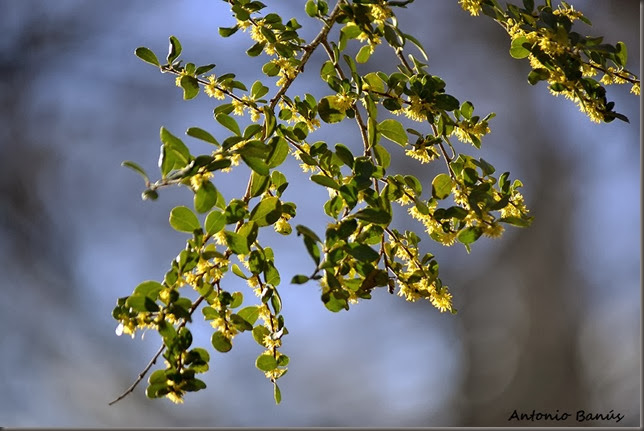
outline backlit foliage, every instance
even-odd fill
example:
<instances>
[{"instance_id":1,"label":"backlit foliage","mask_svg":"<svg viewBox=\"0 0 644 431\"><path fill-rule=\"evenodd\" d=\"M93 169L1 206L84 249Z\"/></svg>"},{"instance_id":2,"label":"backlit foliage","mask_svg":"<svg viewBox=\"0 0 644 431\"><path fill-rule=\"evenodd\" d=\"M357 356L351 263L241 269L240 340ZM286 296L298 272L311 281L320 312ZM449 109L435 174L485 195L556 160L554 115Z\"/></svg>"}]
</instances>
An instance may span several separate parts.
<instances>
[{"instance_id":1,"label":"backlit foliage","mask_svg":"<svg viewBox=\"0 0 644 431\"><path fill-rule=\"evenodd\" d=\"M190 127L185 134L202 142L201 154L195 155L183 141L165 128L161 127L160 179L153 181L135 162L123 162L144 178L143 199L156 200L159 189L176 184L192 192L192 208L177 205L170 213L169 225L189 237L161 281L143 281L130 296L119 298L112 315L118 322L117 333L134 336L138 330L157 330L164 341L161 348L131 387L114 402L133 391L162 353L165 366L149 374L147 396L182 402L184 394L207 387L196 375L208 371L210 355L204 348L193 347L189 326L199 313L211 325L213 350L220 353L231 351L236 337L249 333L262 348L254 365L273 383L276 403L282 398L276 381L286 373L290 358L280 351L287 329L282 312L280 267L284 266L269 244L259 243L258 234L262 228L301 238L312 261L310 271L294 276L290 283L319 285L322 302L330 311L348 310L352 304L371 298L373 290L383 288L409 301L426 300L439 311L456 313L453 294L440 277L438 257L419 248L420 240L432 240L444 247L461 243L468 251L481 236L500 237L507 226L527 227L532 221L520 190L523 184L506 172L499 174L491 162L460 152L469 148L474 154L490 131L494 113L480 115L470 101L461 101L449 93L445 80L430 73L422 43L399 27L395 9L408 6L413 1L341 0L331 6L324 0L302 2L310 19L304 25L319 25L319 33L311 42L300 38L301 23L270 12L261 1L229 0L233 25L218 30L223 38L242 33L251 40L247 55L266 59L261 71L266 77L251 83L238 81L234 74L210 64L199 66L179 59L183 49L178 39L172 35L165 63L146 47L136 49L135 55L173 77L186 100L196 97L201 89L215 104L212 118L229 132L215 136L202 128ZM536 9L532 1L502 7L496 0L459 0L462 7L473 15L489 15L509 33L510 55L530 61L529 84L546 81L550 92L573 100L595 123L626 119L607 100L604 85L629 83L639 95L639 79L626 69L626 46L620 42L614 46L572 30L577 21L589 24L587 17L564 2L555 8L548 0ZM305 178L328 191L329 199L318 203L329 219L325 231L317 233L297 220L297 197L288 193L289 181ZM300 78L314 51L324 51L326 58L318 72L329 90L324 97L288 92L293 81ZM391 148L399 145L413 163L437 163L445 169L426 184L411 174L390 172ZM344 121L354 122L362 142L330 143L314 139L316 129ZM226 187L227 172L244 168L250 173L245 194L226 201L220 190ZM359 72L358 64L367 63L376 49L387 50L396 66L391 70ZM422 224L424 232L400 231L392 226L394 205ZM298 178L288 178L279 168L288 157L295 157L303 171ZM247 289L232 291L230 278L244 279ZM413 121L414 129L403 126L402 118ZM195 301L185 295L187 289L197 292ZM236 118L245 118L243 130Z\"/></svg>"}]
</instances>

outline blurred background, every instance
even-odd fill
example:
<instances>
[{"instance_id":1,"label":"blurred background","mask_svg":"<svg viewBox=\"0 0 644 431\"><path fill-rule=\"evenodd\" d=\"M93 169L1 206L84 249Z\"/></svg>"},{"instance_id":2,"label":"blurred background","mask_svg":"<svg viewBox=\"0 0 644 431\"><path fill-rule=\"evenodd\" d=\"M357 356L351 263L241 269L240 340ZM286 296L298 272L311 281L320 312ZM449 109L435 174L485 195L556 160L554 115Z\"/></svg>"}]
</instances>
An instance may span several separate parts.
<instances>
[{"instance_id":1,"label":"blurred background","mask_svg":"<svg viewBox=\"0 0 644 431\"><path fill-rule=\"evenodd\" d=\"M160 280L187 238L168 226L168 212L176 205L191 205L192 193L185 189L163 190L158 201L141 201L142 179L119 164L132 159L158 178L159 127L163 125L178 136L193 125L224 135L211 116L215 101L202 95L185 102L173 78L138 60L132 53L137 46L148 46L164 59L169 35L175 34L184 45L183 59L199 64L216 63L215 73L233 72L247 85L264 76L258 71L267 58L252 59L239 54L252 43L241 31L226 41L218 37L217 27L235 25L222 1L93 2L73 0L23 2L0 0L0 270L3 299L0 303L0 425L37 427L178 426L372 426L640 425L640 99L629 93L629 86L609 87L609 97L632 123L593 124L568 101L550 96L543 82L532 88L526 81L529 66L508 56L509 41L503 30L487 17L471 18L455 1L420 1L397 11L402 29L420 39L429 53L430 72L447 81L447 91L462 101L471 100L480 115L497 112L480 153L460 145L459 150L481 157L525 183L523 193L535 219L531 229L508 228L501 240L480 239L469 256L462 247L444 248L426 238L424 247L438 256L443 281L451 287L458 315L441 314L427 302L408 303L382 289L347 312L331 313L323 307L316 284L281 286L288 331L282 350L292 358L289 372L280 382L283 404L274 406L271 383L253 365L260 348L249 336L239 336L231 353L217 354L209 343L209 324L195 320L195 343L211 351L211 370L203 377L209 388L186 396L184 406L145 398L145 381L130 396L113 406L107 404L130 385L160 345L158 336L117 337L111 311L117 298L128 295L144 279ZM605 36L606 42L624 41L629 49L629 69L636 72L640 63L639 1L572 3L594 22L579 32ZM328 196L290 161L284 169L292 180L284 198L298 203L298 222L322 232L328 220L315 202ZM283 281L312 266L299 237L271 237ZM326 92L317 75L323 56L316 54L290 95ZM513 411L573 412L568 422L507 422ZM352 145L352 122L322 129L311 137ZM302 2L268 2L268 7L308 25ZM577 423L573 414L579 411L624 414L622 422ZM389 171L412 171L428 185L434 171L411 161L397 160ZM382 46L370 67L393 72L391 57ZM217 178L219 190L245 180L247 172ZM205 144L186 139L194 153L209 151ZM320 25L315 22L301 36L311 39ZM402 219L400 228L419 229L420 225Z\"/></svg>"}]
</instances>

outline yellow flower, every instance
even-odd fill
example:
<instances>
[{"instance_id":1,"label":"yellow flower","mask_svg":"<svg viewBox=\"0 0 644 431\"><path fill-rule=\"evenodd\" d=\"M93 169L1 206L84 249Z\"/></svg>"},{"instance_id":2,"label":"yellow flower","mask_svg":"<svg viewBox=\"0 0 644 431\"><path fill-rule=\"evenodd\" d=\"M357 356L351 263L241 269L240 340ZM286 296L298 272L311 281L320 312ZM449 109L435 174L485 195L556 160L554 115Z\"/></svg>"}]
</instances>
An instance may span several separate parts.
<instances>
[{"instance_id":1,"label":"yellow flower","mask_svg":"<svg viewBox=\"0 0 644 431\"><path fill-rule=\"evenodd\" d=\"M422 102L418 96L412 95L409 100L410 104L402 110L406 117L414 121L423 122L427 120L426 112L431 112L432 108L430 104L426 102Z\"/></svg>"},{"instance_id":2,"label":"yellow flower","mask_svg":"<svg viewBox=\"0 0 644 431\"><path fill-rule=\"evenodd\" d=\"M320 127L320 122L318 118L315 118L311 119L306 119L305 121L310 132L311 131L312 132L313 131Z\"/></svg>"},{"instance_id":3,"label":"yellow flower","mask_svg":"<svg viewBox=\"0 0 644 431\"><path fill-rule=\"evenodd\" d=\"M641 83L637 82L633 84L630 90L630 92L634 94L639 96L640 94L640 84Z\"/></svg>"},{"instance_id":4,"label":"yellow flower","mask_svg":"<svg viewBox=\"0 0 644 431\"><path fill-rule=\"evenodd\" d=\"M121 336L122 334L126 334L131 335L132 338L136 337L135 336L136 326L134 322L130 320L129 320L125 322L120 322L115 331L115 332L117 336Z\"/></svg>"},{"instance_id":5,"label":"yellow flower","mask_svg":"<svg viewBox=\"0 0 644 431\"><path fill-rule=\"evenodd\" d=\"M242 116L244 114L244 110L246 107L244 103L240 100L236 99L233 99L232 102L233 110L233 114L238 116Z\"/></svg>"},{"instance_id":6,"label":"yellow flower","mask_svg":"<svg viewBox=\"0 0 644 431\"><path fill-rule=\"evenodd\" d=\"M452 296L449 292L446 286L443 286L439 289L435 289L431 292L430 296L430 300L433 305L442 312L448 311L452 311Z\"/></svg>"},{"instance_id":7,"label":"yellow flower","mask_svg":"<svg viewBox=\"0 0 644 431\"><path fill-rule=\"evenodd\" d=\"M177 404L182 404L184 401L181 394L180 393L170 392L167 395L166 393L166 397L174 403Z\"/></svg>"},{"instance_id":8,"label":"yellow flower","mask_svg":"<svg viewBox=\"0 0 644 431\"><path fill-rule=\"evenodd\" d=\"M480 122L475 124L471 124L467 121L463 121L454 128L452 133L462 142L467 143L474 143L470 135L470 134L475 136L479 139L486 134L490 133L490 130L486 122Z\"/></svg>"},{"instance_id":9,"label":"yellow flower","mask_svg":"<svg viewBox=\"0 0 644 431\"><path fill-rule=\"evenodd\" d=\"M192 187L195 192L200 189L204 181L208 181L213 175L212 172L205 172L201 173L198 173L194 175L190 178L190 182Z\"/></svg>"},{"instance_id":10,"label":"yellow flower","mask_svg":"<svg viewBox=\"0 0 644 431\"><path fill-rule=\"evenodd\" d=\"M262 113L260 110L256 109L250 109L251 119L252 122L257 122L262 114Z\"/></svg>"},{"instance_id":11,"label":"yellow flower","mask_svg":"<svg viewBox=\"0 0 644 431\"><path fill-rule=\"evenodd\" d=\"M277 86L281 86L289 80L294 79L297 74L297 68L292 62L287 59L283 58L279 58L271 61L273 64L277 65L280 69L278 73L279 79L276 84Z\"/></svg>"},{"instance_id":12,"label":"yellow flower","mask_svg":"<svg viewBox=\"0 0 644 431\"><path fill-rule=\"evenodd\" d=\"M439 158L439 154L435 148L431 147L426 147L424 144L416 148L407 150L406 149L405 154L410 157L420 161L422 164L428 163L438 158Z\"/></svg>"},{"instance_id":13,"label":"yellow flower","mask_svg":"<svg viewBox=\"0 0 644 431\"><path fill-rule=\"evenodd\" d=\"M509 202L507 206L501 209L500 213L502 218L509 217L520 217L524 214L528 212L524 202L524 198L518 191L513 192Z\"/></svg>"},{"instance_id":14,"label":"yellow flower","mask_svg":"<svg viewBox=\"0 0 644 431\"><path fill-rule=\"evenodd\" d=\"M399 287L398 296L405 297L406 301L413 302L421 298L421 296L417 289L416 289L411 285L405 282L401 282L399 279Z\"/></svg>"},{"instance_id":15,"label":"yellow flower","mask_svg":"<svg viewBox=\"0 0 644 431\"><path fill-rule=\"evenodd\" d=\"M374 4L368 5L370 8L370 12L374 22L378 24L381 24L390 17L392 16L392 12L390 8L385 4Z\"/></svg>"},{"instance_id":16,"label":"yellow flower","mask_svg":"<svg viewBox=\"0 0 644 431\"><path fill-rule=\"evenodd\" d=\"M340 94L331 97L333 98L335 103L339 110L344 111L348 110L352 107L354 103L354 99L351 97L345 94Z\"/></svg>"},{"instance_id":17,"label":"yellow flower","mask_svg":"<svg viewBox=\"0 0 644 431\"><path fill-rule=\"evenodd\" d=\"M266 42L266 38L264 36L261 32L261 27L263 24L263 20L257 20L255 25L253 25L250 31L250 38L259 43Z\"/></svg>"},{"instance_id":18,"label":"yellow flower","mask_svg":"<svg viewBox=\"0 0 644 431\"><path fill-rule=\"evenodd\" d=\"M575 11L573 6L567 7L563 7L560 5L557 10L554 10L553 13L555 15L561 15L565 16L572 22L573 22L583 16L582 12L576 10Z\"/></svg>"},{"instance_id":19,"label":"yellow flower","mask_svg":"<svg viewBox=\"0 0 644 431\"><path fill-rule=\"evenodd\" d=\"M491 225L486 223L486 224L482 225L484 226L483 231L483 235L493 238L497 238L501 236L504 231L504 227L501 224L497 223L492 223Z\"/></svg>"},{"instance_id":20,"label":"yellow flower","mask_svg":"<svg viewBox=\"0 0 644 431\"><path fill-rule=\"evenodd\" d=\"M208 76L209 83L204 86L204 91L209 97L213 97L222 101L225 97L225 93L217 86L214 75Z\"/></svg>"},{"instance_id":21,"label":"yellow flower","mask_svg":"<svg viewBox=\"0 0 644 431\"><path fill-rule=\"evenodd\" d=\"M481 6L482 0L459 0L459 3L464 10L469 12L472 16L478 16L483 8Z\"/></svg>"},{"instance_id":22,"label":"yellow flower","mask_svg":"<svg viewBox=\"0 0 644 431\"><path fill-rule=\"evenodd\" d=\"M264 344L268 349L272 349L281 347L281 339L274 340L270 335L266 335L263 339Z\"/></svg>"},{"instance_id":23,"label":"yellow flower","mask_svg":"<svg viewBox=\"0 0 644 431\"><path fill-rule=\"evenodd\" d=\"M288 235L292 232L292 228L288 222L288 218L290 218L290 216L284 213L274 225L274 230L278 233L282 234L283 235Z\"/></svg>"}]
</instances>

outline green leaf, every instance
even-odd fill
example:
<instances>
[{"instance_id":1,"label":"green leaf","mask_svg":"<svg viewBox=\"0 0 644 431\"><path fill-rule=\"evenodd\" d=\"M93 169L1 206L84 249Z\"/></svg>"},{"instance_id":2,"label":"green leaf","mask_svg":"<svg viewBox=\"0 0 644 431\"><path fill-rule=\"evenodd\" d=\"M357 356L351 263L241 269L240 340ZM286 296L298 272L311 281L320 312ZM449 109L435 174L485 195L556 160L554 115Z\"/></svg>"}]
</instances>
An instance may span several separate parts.
<instances>
[{"instance_id":1,"label":"green leaf","mask_svg":"<svg viewBox=\"0 0 644 431\"><path fill-rule=\"evenodd\" d=\"M168 131L165 127L160 127L160 139L164 146L171 150L176 156L177 160L181 165L177 167L183 167L188 164L190 157L190 152L187 146L178 138Z\"/></svg>"},{"instance_id":2,"label":"green leaf","mask_svg":"<svg viewBox=\"0 0 644 431\"><path fill-rule=\"evenodd\" d=\"M358 260L364 262L372 262L377 260L380 256L378 252L377 252L367 245L355 243L350 243L346 245L346 250L348 254L349 254Z\"/></svg>"},{"instance_id":3,"label":"green leaf","mask_svg":"<svg viewBox=\"0 0 644 431\"><path fill-rule=\"evenodd\" d=\"M355 213L354 217L368 222L377 224L388 225L391 221L392 217L390 213L382 209L373 208L365 208Z\"/></svg>"},{"instance_id":4,"label":"green leaf","mask_svg":"<svg viewBox=\"0 0 644 431\"><path fill-rule=\"evenodd\" d=\"M149 384L156 384L165 383L168 379L167 380L166 370L162 370L160 369L153 372L148 379Z\"/></svg>"},{"instance_id":5,"label":"green leaf","mask_svg":"<svg viewBox=\"0 0 644 431\"><path fill-rule=\"evenodd\" d=\"M265 161L257 157L245 156L243 153L241 156L245 164L255 172L260 175L264 176L268 176L270 173L269 168Z\"/></svg>"},{"instance_id":6,"label":"green leaf","mask_svg":"<svg viewBox=\"0 0 644 431\"><path fill-rule=\"evenodd\" d=\"M210 210L215 204L217 200L217 191L215 187L210 180L208 180L203 182L201 186L197 191L194 196L194 206L197 212L204 213Z\"/></svg>"},{"instance_id":7,"label":"green leaf","mask_svg":"<svg viewBox=\"0 0 644 431\"><path fill-rule=\"evenodd\" d=\"M125 304L128 307L137 312L154 312L159 310L158 306L153 299L147 296L134 294L129 296Z\"/></svg>"},{"instance_id":8,"label":"green leaf","mask_svg":"<svg viewBox=\"0 0 644 431\"><path fill-rule=\"evenodd\" d=\"M501 222L507 223L518 227L528 227L530 226L532 222L532 218L524 219L519 217L512 216L499 219L500 223Z\"/></svg>"},{"instance_id":9,"label":"green leaf","mask_svg":"<svg viewBox=\"0 0 644 431\"><path fill-rule=\"evenodd\" d=\"M247 55L251 57L257 57L262 51L266 45L266 42L257 42L246 51Z\"/></svg>"},{"instance_id":10,"label":"green leaf","mask_svg":"<svg viewBox=\"0 0 644 431\"><path fill-rule=\"evenodd\" d=\"M253 171L251 175L251 184L250 189L251 193L251 197L256 197L261 195L267 190L270 185L270 177L261 175Z\"/></svg>"},{"instance_id":11,"label":"green leaf","mask_svg":"<svg viewBox=\"0 0 644 431\"><path fill-rule=\"evenodd\" d=\"M270 334L267 328L263 326L259 325L252 329L252 335L255 341L262 346L266 347L264 341L264 337Z\"/></svg>"},{"instance_id":12,"label":"green leaf","mask_svg":"<svg viewBox=\"0 0 644 431\"><path fill-rule=\"evenodd\" d=\"M225 225L225 216L222 212L217 210L212 210L208 215L205 220L204 227L207 234L212 236L222 230Z\"/></svg>"},{"instance_id":13,"label":"green leaf","mask_svg":"<svg viewBox=\"0 0 644 431\"><path fill-rule=\"evenodd\" d=\"M255 366L260 370L266 372L274 370L278 366L276 359L272 355L268 354L262 354L257 357Z\"/></svg>"},{"instance_id":14,"label":"green leaf","mask_svg":"<svg viewBox=\"0 0 644 431\"><path fill-rule=\"evenodd\" d=\"M335 180L324 175L312 175L310 178L312 181L323 186L331 188L337 190L341 187L337 184Z\"/></svg>"},{"instance_id":15,"label":"green leaf","mask_svg":"<svg viewBox=\"0 0 644 431\"><path fill-rule=\"evenodd\" d=\"M472 116L474 108L472 103L468 101L465 101L461 106L460 111L464 118L469 120Z\"/></svg>"},{"instance_id":16,"label":"green leaf","mask_svg":"<svg viewBox=\"0 0 644 431\"><path fill-rule=\"evenodd\" d=\"M259 307L255 305L251 305L253 306L248 306L240 310L237 315L243 318L247 322L253 326L257 320L259 316Z\"/></svg>"},{"instance_id":17,"label":"green leaf","mask_svg":"<svg viewBox=\"0 0 644 431\"><path fill-rule=\"evenodd\" d=\"M248 242L248 238L235 232L224 230L224 233L227 245L234 254L243 255L247 255L250 251Z\"/></svg>"},{"instance_id":18,"label":"green leaf","mask_svg":"<svg viewBox=\"0 0 644 431\"><path fill-rule=\"evenodd\" d=\"M475 226L471 226L461 230L456 238L463 244L468 245L474 242L481 236L482 232L480 228Z\"/></svg>"},{"instance_id":19,"label":"green leaf","mask_svg":"<svg viewBox=\"0 0 644 431\"><path fill-rule=\"evenodd\" d=\"M243 318L237 314L231 314L230 319L231 323L240 331L252 331L253 327L252 325Z\"/></svg>"},{"instance_id":20,"label":"green leaf","mask_svg":"<svg viewBox=\"0 0 644 431\"><path fill-rule=\"evenodd\" d=\"M179 206L172 209L170 213L169 222L172 227L176 230L180 232L184 232L191 233L195 230L200 228L200 224L198 219L196 215L187 207L183 206Z\"/></svg>"},{"instance_id":21,"label":"green leaf","mask_svg":"<svg viewBox=\"0 0 644 431\"><path fill-rule=\"evenodd\" d=\"M229 115L222 113L220 113L215 116L216 121L234 133L238 136L241 136L241 132L238 124L236 120Z\"/></svg>"},{"instance_id":22,"label":"green leaf","mask_svg":"<svg viewBox=\"0 0 644 431\"><path fill-rule=\"evenodd\" d=\"M185 391L190 392L195 392L207 388L206 383L199 379L195 378L191 378L184 383L182 387Z\"/></svg>"},{"instance_id":23,"label":"green leaf","mask_svg":"<svg viewBox=\"0 0 644 431\"><path fill-rule=\"evenodd\" d=\"M317 242L321 243L320 239L312 230L305 226L301 225L297 225L296 228L298 235L303 235Z\"/></svg>"},{"instance_id":24,"label":"green leaf","mask_svg":"<svg viewBox=\"0 0 644 431\"><path fill-rule=\"evenodd\" d=\"M527 79L530 84L533 85L537 84L539 81L546 80L549 78L550 74L548 70L544 68L540 68L533 70L528 74L528 78Z\"/></svg>"},{"instance_id":25,"label":"green leaf","mask_svg":"<svg viewBox=\"0 0 644 431\"><path fill-rule=\"evenodd\" d=\"M239 27L240 26L236 25L233 27L219 27L218 31L221 36L224 37L228 37L235 33L239 28Z\"/></svg>"},{"instance_id":26,"label":"green leaf","mask_svg":"<svg viewBox=\"0 0 644 431\"><path fill-rule=\"evenodd\" d=\"M616 48L615 57L617 65L622 67L626 66L627 62L627 48L625 44L620 41L616 43Z\"/></svg>"},{"instance_id":27,"label":"green leaf","mask_svg":"<svg viewBox=\"0 0 644 431\"><path fill-rule=\"evenodd\" d=\"M525 37L518 37L513 39L511 44L510 54L513 58L518 59L526 58L531 52L522 45L529 42Z\"/></svg>"},{"instance_id":28,"label":"green leaf","mask_svg":"<svg viewBox=\"0 0 644 431\"><path fill-rule=\"evenodd\" d=\"M265 95L269 92L269 88L263 85L261 81L257 80L258 81L255 81L251 88L251 96L254 100L259 99Z\"/></svg>"},{"instance_id":29,"label":"green leaf","mask_svg":"<svg viewBox=\"0 0 644 431\"><path fill-rule=\"evenodd\" d=\"M405 33L401 33L405 39L406 40L410 40L419 50L423 56L425 60L428 60L428 57L421 43L415 38L411 35Z\"/></svg>"},{"instance_id":30,"label":"green leaf","mask_svg":"<svg viewBox=\"0 0 644 431\"><path fill-rule=\"evenodd\" d=\"M379 77L377 73L371 72L363 76L363 81L367 83L369 87L369 90L381 93L384 93L385 91L384 81Z\"/></svg>"},{"instance_id":31,"label":"green leaf","mask_svg":"<svg viewBox=\"0 0 644 431\"><path fill-rule=\"evenodd\" d=\"M293 277L291 281L292 284L302 284L306 283L309 279L309 277L304 275L298 274Z\"/></svg>"},{"instance_id":32,"label":"green leaf","mask_svg":"<svg viewBox=\"0 0 644 431\"><path fill-rule=\"evenodd\" d=\"M169 41L169 49L167 57L167 63L171 64L178 58L182 51L182 47L178 39L174 36L170 36Z\"/></svg>"},{"instance_id":33,"label":"green leaf","mask_svg":"<svg viewBox=\"0 0 644 431\"><path fill-rule=\"evenodd\" d=\"M377 131L381 133L384 137L404 147L408 143L408 138L406 133L401 123L395 120L391 119L386 119L378 124Z\"/></svg>"},{"instance_id":34,"label":"green leaf","mask_svg":"<svg viewBox=\"0 0 644 431\"><path fill-rule=\"evenodd\" d=\"M146 62L156 66L160 66L160 64L154 52L149 49L145 47L138 47L135 51L135 55L141 59L142 60Z\"/></svg>"},{"instance_id":35,"label":"green leaf","mask_svg":"<svg viewBox=\"0 0 644 431\"><path fill-rule=\"evenodd\" d=\"M434 100L435 106L439 109L447 111L452 111L459 108L459 101L455 97L448 94L437 94Z\"/></svg>"},{"instance_id":36,"label":"green leaf","mask_svg":"<svg viewBox=\"0 0 644 431\"><path fill-rule=\"evenodd\" d=\"M442 173L437 175L432 182L432 196L438 199L443 199L450 195L452 188L453 183L451 178L448 174Z\"/></svg>"},{"instance_id":37,"label":"green leaf","mask_svg":"<svg viewBox=\"0 0 644 431\"><path fill-rule=\"evenodd\" d=\"M279 73L281 69L280 68L277 64L271 61L269 62L264 64L262 68L262 72L268 76L270 77L275 76Z\"/></svg>"},{"instance_id":38,"label":"green leaf","mask_svg":"<svg viewBox=\"0 0 644 431\"><path fill-rule=\"evenodd\" d=\"M268 226L276 222L281 217L281 203L278 197L267 197L260 201L250 213L250 220L256 222L259 227Z\"/></svg>"},{"instance_id":39,"label":"green leaf","mask_svg":"<svg viewBox=\"0 0 644 431\"><path fill-rule=\"evenodd\" d=\"M185 133L190 136L218 146L220 145L216 139L208 132L200 128L196 127L190 127Z\"/></svg>"},{"instance_id":40,"label":"green leaf","mask_svg":"<svg viewBox=\"0 0 644 431\"><path fill-rule=\"evenodd\" d=\"M222 333L219 330L213 333L211 341L214 348L218 351L224 353L230 351L232 348L232 344L230 340Z\"/></svg>"},{"instance_id":41,"label":"green leaf","mask_svg":"<svg viewBox=\"0 0 644 431\"><path fill-rule=\"evenodd\" d=\"M125 161L121 163L121 166L128 167L142 176L146 184L149 184L149 178L146 172L139 165L134 162L130 161Z\"/></svg>"},{"instance_id":42,"label":"green leaf","mask_svg":"<svg viewBox=\"0 0 644 431\"><path fill-rule=\"evenodd\" d=\"M352 153L349 148L342 144L339 143L335 145L336 154L341 161L346 165L351 168L353 168L354 162L354 157Z\"/></svg>"},{"instance_id":43,"label":"green leaf","mask_svg":"<svg viewBox=\"0 0 644 431\"><path fill-rule=\"evenodd\" d=\"M312 0L308 0L305 5L305 11L309 17L316 17L318 12L318 9L316 3Z\"/></svg>"},{"instance_id":44,"label":"green leaf","mask_svg":"<svg viewBox=\"0 0 644 431\"><path fill-rule=\"evenodd\" d=\"M184 91L183 98L185 100L193 99L199 92L199 85L197 79L192 76L186 75L181 77L180 81L180 85Z\"/></svg>"},{"instance_id":45,"label":"green leaf","mask_svg":"<svg viewBox=\"0 0 644 431\"><path fill-rule=\"evenodd\" d=\"M134 293L135 295L139 295L146 296L154 300L158 298L160 292L165 287L160 283L156 281L152 280L148 280L141 283L135 288Z\"/></svg>"},{"instance_id":46,"label":"green leaf","mask_svg":"<svg viewBox=\"0 0 644 431\"><path fill-rule=\"evenodd\" d=\"M327 123L336 123L342 121L346 116L345 111L340 108L336 102L335 96L326 96L319 101L318 106L318 112L322 120Z\"/></svg>"},{"instance_id":47,"label":"green leaf","mask_svg":"<svg viewBox=\"0 0 644 431\"><path fill-rule=\"evenodd\" d=\"M373 149L375 153L376 160L383 169L387 169L390 165L391 157L389 153L383 146L379 145L374 145Z\"/></svg>"},{"instance_id":48,"label":"green leaf","mask_svg":"<svg viewBox=\"0 0 644 431\"><path fill-rule=\"evenodd\" d=\"M359 63L366 63L370 57L372 53L372 49L370 45L363 45L356 56L356 61Z\"/></svg>"},{"instance_id":49,"label":"green leaf","mask_svg":"<svg viewBox=\"0 0 644 431\"><path fill-rule=\"evenodd\" d=\"M273 381L274 387L274 399L276 403L276 404L280 404L282 399L281 392L281 391L278 385L274 382Z\"/></svg>"},{"instance_id":50,"label":"green leaf","mask_svg":"<svg viewBox=\"0 0 644 431\"><path fill-rule=\"evenodd\" d=\"M333 312L338 312L349 307L348 306L346 299L338 296L335 292L331 292L326 298L323 294L323 300L325 307L329 310Z\"/></svg>"},{"instance_id":51,"label":"green leaf","mask_svg":"<svg viewBox=\"0 0 644 431\"><path fill-rule=\"evenodd\" d=\"M284 162L288 155L289 148L286 140L280 137L276 139L274 138L269 145L273 147L270 153L266 162L268 167L272 169L280 165Z\"/></svg>"}]
</instances>

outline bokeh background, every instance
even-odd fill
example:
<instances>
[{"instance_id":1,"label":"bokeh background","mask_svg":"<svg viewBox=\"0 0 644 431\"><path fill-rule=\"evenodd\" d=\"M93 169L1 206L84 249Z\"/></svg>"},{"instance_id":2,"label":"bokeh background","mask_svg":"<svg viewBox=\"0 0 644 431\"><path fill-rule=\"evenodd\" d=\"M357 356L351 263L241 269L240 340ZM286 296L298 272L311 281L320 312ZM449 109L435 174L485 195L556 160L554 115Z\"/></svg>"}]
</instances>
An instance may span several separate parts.
<instances>
[{"instance_id":1,"label":"bokeh background","mask_svg":"<svg viewBox=\"0 0 644 431\"><path fill-rule=\"evenodd\" d=\"M110 407L106 404L129 386L159 346L159 337L151 332L144 338L117 337L110 313L118 297L128 295L141 280L162 278L169 263L183 246L185 237L168 227L169 209L192 201L188 189L164 190L157 202L141 201L142 181L119 163L126 159L137 161L150 172L156 172L161 124L179 136L192 125L223 134L211 117L214 100L203 96L184 102L172 76L164 75L132 55L137 46L148 46L164 58L169 34L177 35L184 47L183 57L198 64L217 63L216 73L234 72L247 84L264 76L257 72L266 58L251 59L241 54L251 43L243 32L223 41L216 28L234 24L222 1L93 2L76 0L0 1L0 276L3 298L0 304L0 426L377 426L640 425L640 100L625 87L610 87L609 96L632 123L593 124L568 101L550 96L543 83L532 88L526 81L528 65L509 57L507 35L488 17L471 18L455 1L419 1L397 12L402 27L422 41L430 56L430 72L445 78L449 94L473 102L478 113L497 112L480 155L525 183L524 196L536 220L530 229L509 228L500 240L480 239L469 256L460 246L445 248L425 239L425 248L438 256L444 281L454 294L458 315L440 314L427 301L411 304L382 290L349 311L335 314L325 310L315 284L281 286L288 334L283 351L291 357L290 371L281 381L283 404L274 406L271 384L253 366L260 349L250 337L239 336L231 353L217 354L209 343L208 324L196 320L194 342L212 351L211 370L204 376L208 389L187 396L184 405L144 398L145 383L123 401ZM585 30L613 44L622 39L629 48L629 68L636 72L640 63L639 1L625 0L617 2L574 2L594 23ZM298 203L298 222L322 231L328 221L316 203L326 192L306 179L293 162L284 166L293 179L285 197ZM622 422L507 422L514 411L622 413ZM312 266L299 237L272 237L283 281ZM316 54L301 81L288 94L324 94L325 88L315 76L323 57ZM350 123L332 129L322 128L314 137L353 146ZM266 2L272 8L307 25L303 1ZM398 159L390 171L412 170L428 185L433 169ZM247 174L240 169L239 176L219 177L219 189L235 188ZM383 47L372 66L391 72L394 66ZM195 152L209 149L187 138ZM401 228L420 228L411 221L400 221ZM314 22L307 39L320 27Z\"/></svg>"}]
</instances>

